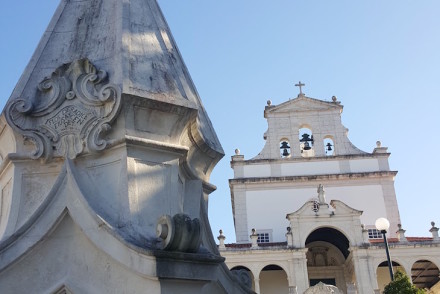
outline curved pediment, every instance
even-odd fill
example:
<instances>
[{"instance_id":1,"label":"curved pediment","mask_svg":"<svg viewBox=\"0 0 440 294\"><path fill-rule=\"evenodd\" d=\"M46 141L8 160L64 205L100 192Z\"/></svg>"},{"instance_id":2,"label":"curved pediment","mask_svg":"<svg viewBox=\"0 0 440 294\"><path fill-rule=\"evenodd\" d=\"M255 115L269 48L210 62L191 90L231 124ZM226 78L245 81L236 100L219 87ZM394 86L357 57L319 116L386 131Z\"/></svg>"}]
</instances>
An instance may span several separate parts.
<instances>
[{"instance_id":1,"label":"curved pediment","mask_svg":"<svg viewBox=\"0 0 440 294\"><path fill-rule=\"evenodd\" d=\"M298 218L306 216L328 215L335 216L358 216L362 215L363 211L357 210L349 206L343 202L338 200L331 200L330 205L325 203L321 203L317 200L312 200L307 202L300 208L294 212L287 214L286 217L287 219Z\"/></svg>"},{"instance_id":2,"label":"curved pediment","mask_svg":"<svg viewBox=\"0 0 440 294\"><path fill-rule=\"evenodd\" d=\"M362 215L363 211L355 209L349 206L343 202L339 200L331 200L330 203L330 205L334 208L335 212L335 214L342 215L358 215L358 216Z\"/></svg>"}]
</instances>

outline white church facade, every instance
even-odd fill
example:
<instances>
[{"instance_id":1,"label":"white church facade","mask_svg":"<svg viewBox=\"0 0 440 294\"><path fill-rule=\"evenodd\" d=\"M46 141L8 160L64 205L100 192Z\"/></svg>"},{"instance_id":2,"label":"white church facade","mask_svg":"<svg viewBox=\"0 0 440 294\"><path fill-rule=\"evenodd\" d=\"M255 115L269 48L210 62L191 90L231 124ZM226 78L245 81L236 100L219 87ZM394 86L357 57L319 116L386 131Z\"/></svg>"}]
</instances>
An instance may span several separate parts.
<instances>
[{"instance_id":1,"label":"white church facade","mask_svg":"<svg viewBox=\"0 0 440 294\"><path fill-rule=\"evenodd\" d=\"M406 238L401 224L394 186L396 171L390 170L387 149L378 142L372 153L361 151L348 140L348 131L341 122L342 105L334 96L331 101L323 101L305 96L301 90L297 98L273 106L269 100L263 114L269 125L264 137L266 142L262 151L254 158L246 160L238 149L230 162L235 176L229 181L237 244L225 244L225 237L222 233L218 236L220 251L230 269L247 271L251 277L253 290L257 293L304 293L309 287L321 282L338 287L344 293L381 293L390 279L382 235L375 227L375 220L381 217L388 218L390 225L388 235L393 267L406 273L417 287L430 289L431 293L440 293L439 273L440 261L440 241L435 223L431 224L432 237L420 238Z\"/></svg>"}]
</instances>

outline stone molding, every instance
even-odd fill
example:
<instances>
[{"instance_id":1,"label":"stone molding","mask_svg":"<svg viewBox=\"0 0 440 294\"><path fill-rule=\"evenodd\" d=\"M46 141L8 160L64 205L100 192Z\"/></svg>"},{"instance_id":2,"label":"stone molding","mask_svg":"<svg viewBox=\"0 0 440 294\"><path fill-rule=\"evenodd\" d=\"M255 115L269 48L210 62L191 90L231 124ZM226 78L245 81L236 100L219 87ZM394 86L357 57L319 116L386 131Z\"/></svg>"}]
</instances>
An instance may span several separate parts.
<instances>
[{"instance_id":1,"label":"stone molding","mask_svg":"<svg viewBox=\"0 0 440 294\"><path fill-rule=\"evenodd\" d=\"M373 172L349 173L327 174L315 175L295 176L273 177L257 177L237 178L229 179L229 184L248 184L271 183L282 183L289 182L287 183L298 182L323 181L328 180L352 180L370 178L377 178L394 177L397 175L397 171L377 171Z\"/></svg>"},{"instance_id":2,"label":"stone molding","mask_svg":"<svg viewBox=\"0 0 440 294\"><path fill-rule=\"evenodd\" d=\"M104 149L108 142L100 137L111 128L110 123L114 120L119 111L121 99L121 92L118 86L108 83L108 74L103 70L99 70L87 59L81 59L58 67L50 77L44 79L39 85L35 95L30 98L17 98L9 101L5 109L5 116L8 123L14 130L33 142L36 148L28 155L34 159L43 158L47 161L53 157L61 157L73 159L83 152L96 152Z\"/></svg>"},{"instance_id":3,"label":"stone molding","mask_svg":"<svg viewBox=\"0 0 440 294\"><path fill-rule=\"evenodd\" d=\"M235 166L252 165L271 164L273 163L278 164L285 163L312 162L333 161L355 159L368 159L375 158L373 159L384 158L389 158L392 153L366 153L362 154L352 154L344 155L324 156L302 157L276 158L255 158L245 160L243 155L236 155L232 156L230 161L231 165Z\"/></svg>"}]
</instances>

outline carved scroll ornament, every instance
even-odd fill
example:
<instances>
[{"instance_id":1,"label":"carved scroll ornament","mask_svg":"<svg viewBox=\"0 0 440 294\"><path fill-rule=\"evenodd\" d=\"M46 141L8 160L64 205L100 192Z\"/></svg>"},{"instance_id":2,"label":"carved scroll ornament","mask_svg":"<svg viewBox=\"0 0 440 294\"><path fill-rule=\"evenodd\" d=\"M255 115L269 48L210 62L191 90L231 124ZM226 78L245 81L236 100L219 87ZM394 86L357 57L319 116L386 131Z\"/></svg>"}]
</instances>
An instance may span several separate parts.
<instances>
[{"instance_id":1,"label":"carved scroll ornament","mask_svg":"<svg viewBox=\"0 0 440 294\"><path fill-rule=\"evenodd\" d=\"M17 132L34 142L36 148L30 155L32 159L42 158L49 159L54 156L59 156L73 159L78 155L86 151L93 152L105 149L107 142L102 138L102 134L110 129L110 124L114 119L119 111L121 99L121 90L115 85L107 83L108 77L106 71L98 70L88 59L82 59L61 66L39 84L36 95L29 99L18 98L9 101L5 109L5 114L8 124Z\"/></svg>"},{"instance_id":2,"label":"carved scroll ornament","mask_svg":"<svg viewBox=\"0 0 440 294\"><path fill-rule=\"evenodd\" d=\"M157 221L156 234L158 238L162 239L162 249L167 251L188 252L193 253L197 252L200 246L201 234L200 221L196 218L192 219L187 215L181 213L173 216L165 215L161 216Z\"/></svg>"}]
</instances>

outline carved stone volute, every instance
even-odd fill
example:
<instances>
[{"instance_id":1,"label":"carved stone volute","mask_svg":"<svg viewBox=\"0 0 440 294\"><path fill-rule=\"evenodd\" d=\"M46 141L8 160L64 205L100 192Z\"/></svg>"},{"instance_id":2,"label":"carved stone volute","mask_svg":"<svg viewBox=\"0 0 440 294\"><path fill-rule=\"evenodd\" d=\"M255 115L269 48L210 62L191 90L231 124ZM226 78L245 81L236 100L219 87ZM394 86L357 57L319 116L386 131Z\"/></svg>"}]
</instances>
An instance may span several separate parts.
<instances>
[{"instance_id":1,"label":"carved stone volute","mask_svg":"<svg viewBox=\"0 0 440 294\"><path fill-rule=\"evenodd\" d=\"M54 156L73 159L78 155L84 152L94 152L105 149L107 142L100 136L111 128L110 124L116 116L120 108L121 94L120 88L107 82L108 78L106 71L99 70L87 59L81 59L61 66L54 71L50 77L46 78L39 84L35 95L29 99L19 98L10 100L5 109L5 114L8 124L17 132L34 142L36 148L29 156L34 159L43 158L48 160Z\"/></svg>"}]
</instances>

